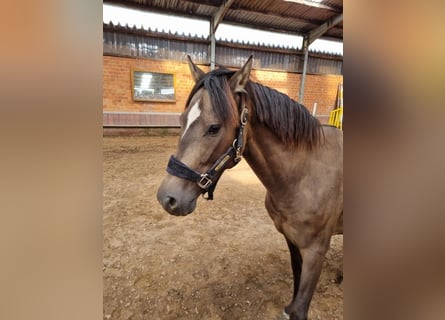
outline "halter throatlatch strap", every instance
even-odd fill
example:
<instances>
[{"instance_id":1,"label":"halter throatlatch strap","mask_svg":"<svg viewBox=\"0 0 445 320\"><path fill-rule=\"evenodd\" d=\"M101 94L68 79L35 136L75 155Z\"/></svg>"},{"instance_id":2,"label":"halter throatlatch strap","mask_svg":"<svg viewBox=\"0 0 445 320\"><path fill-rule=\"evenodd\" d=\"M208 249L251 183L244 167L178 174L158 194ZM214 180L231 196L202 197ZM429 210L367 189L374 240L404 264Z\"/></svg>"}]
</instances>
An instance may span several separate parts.
<instances>
[{"instance_id":1,"label":"halter throatlatch strap","mask_svg":"<svg viewBox=\"0 0 445 320\"><path fill-rule=\"evenodd\" d=\"M235 139L232 144L228 149L206 172L201 174L192 169L172 155L169 160L167 168L167 172L172 175L195 182L201 189L205 190L203 197L207 200L213 200L213 193L216 187L218 181L230 160L232 160L235 165L242 159L242 155L244 143L244 129L248 120L248 110L243 100L243 96L241 95L240 99L242 106L240 117L240 125L237 129L237 134Z\"/></svg>"}]
</instances>

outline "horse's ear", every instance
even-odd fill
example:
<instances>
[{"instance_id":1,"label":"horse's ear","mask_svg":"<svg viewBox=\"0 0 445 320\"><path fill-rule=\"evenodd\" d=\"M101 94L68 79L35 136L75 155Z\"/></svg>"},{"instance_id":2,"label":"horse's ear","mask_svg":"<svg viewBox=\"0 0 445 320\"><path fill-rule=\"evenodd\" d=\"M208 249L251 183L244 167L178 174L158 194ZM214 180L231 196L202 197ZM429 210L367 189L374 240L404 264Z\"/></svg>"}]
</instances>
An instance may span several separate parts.
<instances>
[{"instance_id":1,"label":"horse's ear","mask_svg":"<svg viewBox=\"0 0 445 320\"><path fill-rule=\"evenodd\" d=\"M201 69L194 64L190 56L188 55L187 54L188 63L192 77L195 82L199 81L205 74Z\"/></svg>"},{"instance_id":2,"label":"horse's ear","mask_svg":"<svg viewBox=\"0 0 445 320\"><path fill-rule=\"evenodd\" d=\"M233 92L245 92L245 86L247 83L249 79L250 74L252 67L252 61L253 56L251 55L246 62L243 67L239 70L229 79L229 83L231 88Z\"/></svg>"}]
</instances>

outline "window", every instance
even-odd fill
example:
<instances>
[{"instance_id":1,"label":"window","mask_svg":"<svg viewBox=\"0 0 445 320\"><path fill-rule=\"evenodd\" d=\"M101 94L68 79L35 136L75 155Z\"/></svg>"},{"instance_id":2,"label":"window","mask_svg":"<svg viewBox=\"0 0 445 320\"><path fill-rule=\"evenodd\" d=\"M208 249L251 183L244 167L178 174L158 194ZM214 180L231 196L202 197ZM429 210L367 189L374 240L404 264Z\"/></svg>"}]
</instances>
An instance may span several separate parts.
<instances>
[{"instance_id":1,"label":"window","mask_svg":"<svg viewBox=\"0 0 445 320\"><path fill-rule=\"evenodd\" d=\"M175 102L174 75L172 74L159 73L137 70L132 70L131 74L132 84L132 88L133 100L138 101L147 101L170 102Z\"/></svg>"}]
</instances>

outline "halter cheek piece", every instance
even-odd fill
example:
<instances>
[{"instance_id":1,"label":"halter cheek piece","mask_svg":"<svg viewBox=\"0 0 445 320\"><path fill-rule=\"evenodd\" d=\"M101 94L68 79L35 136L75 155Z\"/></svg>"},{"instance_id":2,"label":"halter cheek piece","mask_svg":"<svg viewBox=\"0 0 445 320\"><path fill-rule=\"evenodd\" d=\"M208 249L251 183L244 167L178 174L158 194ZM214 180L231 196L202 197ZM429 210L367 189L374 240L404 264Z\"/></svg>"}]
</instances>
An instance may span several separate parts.
<instances>
[{"instance_id":1,"label":"halter cheek piece","mask_svg":"<svg viewBox=\"0 0 445 320\"><path fill-rule=\"evenodd\" d=\"M172 175L195 182L196 182L199 187L205 191L203 197L207 200L213 200L213 193L216 187L218 181L226 167L227 164L231 159L235 165L241 161L244 141L244 130L248 120L248 110L244 101L244 95L240 93L240 104L242 105L240 117L240 125L237 129L237 134L232 144L228 149L206 172L201 174L192 169L172 155L169 160L167 168L167 172Z\"/></svg>"}]
</instances>

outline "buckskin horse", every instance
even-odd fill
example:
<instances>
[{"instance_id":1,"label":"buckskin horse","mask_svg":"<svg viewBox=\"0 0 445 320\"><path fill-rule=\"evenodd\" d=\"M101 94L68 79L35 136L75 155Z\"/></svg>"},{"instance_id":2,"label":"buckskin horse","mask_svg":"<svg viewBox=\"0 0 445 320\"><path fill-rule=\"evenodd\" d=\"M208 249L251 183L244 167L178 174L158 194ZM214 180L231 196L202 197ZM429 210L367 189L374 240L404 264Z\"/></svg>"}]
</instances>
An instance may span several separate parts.
<instances>
[{"instance_id":1,"label":"buckskin horse","mask_svg":"<svg viewBox=\"0 0 445 320\"><path fill-rule=\"evenodd\" d=\"M168 161L167 172L158 190L157 199L165 210L172 215L181 216L189 214L194 211L199 194L211 201L217 183L224 170L233 167L244 157L266 189L265 206L278 231L283 234L289 248L294 281L293 297L291 303L284 308L282 318L293 320L306 320L309 306L320 275L325 254L329 248L331 235L343 233L343 132L334 127L323 125L302 105L278 91L249 80L252 64L252 55L240 70L234 72L221 67L206 74L195 65L188 55L188 64L195 83L186 103L186 107L180 118L181 128L179 142L176 152Z\"/></svg>"}]
</instances>

